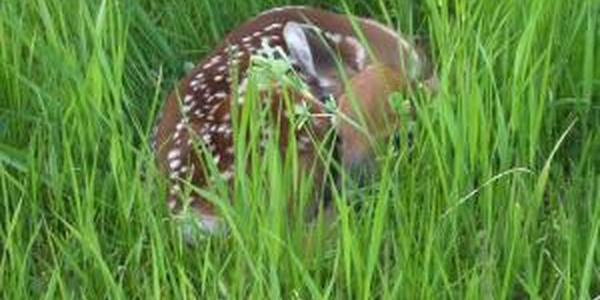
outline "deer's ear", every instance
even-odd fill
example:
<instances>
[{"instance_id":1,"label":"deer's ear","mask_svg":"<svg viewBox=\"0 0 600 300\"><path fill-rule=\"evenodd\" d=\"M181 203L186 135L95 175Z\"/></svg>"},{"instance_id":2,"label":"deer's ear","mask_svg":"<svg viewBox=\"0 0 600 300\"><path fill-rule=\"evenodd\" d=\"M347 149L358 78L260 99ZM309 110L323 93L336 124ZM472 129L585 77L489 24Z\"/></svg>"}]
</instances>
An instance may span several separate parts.
<instances>
[{"instance_id":1,"label":"deer's ear","mask_svg":"<svg viewBox=\"0 0 600 300\"><path fill-rule=\"evenodd\" d=\"M342 81L339 72L346 72L349 77L356 73L361 71L367 64L366 50L354 37L348 36L344 37L338 34L325 32L315 26L293 22L288 22L283 29L283 36L291 58L304 74L308 75L314 82L313 91L317 97L321 97L340 92L342 85Z\"/></svg>"},{"instance_id":2,"label":"deer's ear","mask_svg":"<svg viewBox=\"0 0 600 300\"><path fill-rule=\"evenodd\" d=\"M351 36L347 36L343 38L343 39L339 37L335 39L336 43L336 47L342 59L345 66L354 72L360 72L366 67L369 62L366 49L361 44L355 37Z\"/></svg>"},{"instance_id":3,"label":"deer's ear","mask_svg":"<svg viewBox=\"0 0 600 300\"><path fill-rule=\"evenodd\" d=\"M337 66L335 58L335 50L329 45L328 41L318 28L313 26L294 22L288 22L283 30L283 35L292 60L297 64L301 71L315 79L320 87L325 88L333 84Z\"/></svg>"}]
</instances>

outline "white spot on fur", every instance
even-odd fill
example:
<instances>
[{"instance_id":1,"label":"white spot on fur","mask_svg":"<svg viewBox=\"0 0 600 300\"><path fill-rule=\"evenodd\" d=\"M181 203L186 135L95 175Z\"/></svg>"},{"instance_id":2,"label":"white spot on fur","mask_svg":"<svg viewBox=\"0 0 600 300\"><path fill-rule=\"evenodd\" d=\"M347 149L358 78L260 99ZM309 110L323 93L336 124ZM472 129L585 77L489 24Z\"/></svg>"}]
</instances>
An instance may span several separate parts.
<instances>
[{"instance_id":1,"label":"white spot on fur","mask_svg":"<svg viewBox=\"0 0 600 300\"><path fill-rule=\"evenodd\" d=\"M215 93L214 96L215 97L221 99L223 99L227 97L227 94L223 92L217 92L219 93Z\"/></svg>"},{"instance_id":2,"label":"white spot on fur","mask_svg":"<svg viewBox=\"0 0 600 300\"><path fill-rule=\"evenodd\" d=\"M172 170L176 170L177 168L181 166L181 160L177 159L175 159L170 161L169 166Z\"/></svg>"},{"instance_id":3,"label":"white spot on fur","mask_svg":"<svg viewBox=\"0 0 600 300\"><path fill-rule=\"evenodd\" d=\"M207 133L202 136L202 138L204 142L204 143L209 144L210 144L212 139L212 135Z\"/></svg>"},{"instance_id":4,"label":"white spot on fur","mask_svg":"<svg viewBox=\"0 0 600 300\"><path fill-rule=\"evenodd\" d=\"M239 51L235 53L234 56L236 58L240 58L244 56L245 54L245 52L241 51Z\"/></svg>"},{"instance_id":5,"label":"white spot on fur","mask_svg":"<svg viewBox=\"0 0 600 300\"><path fill-rule=\"evenodd\" d=\"M277 29L282 27L284 26L280 23L274 23L264 28L264 31L269 31L275 29Z\"/></svg>"},{"instance_id":6,"label":"white spot on fur","mask_svg":"<svg viewBox=\"0 0 600 300\"><path fill-rule=\"evenodd\" d=\"M233 178L234 172L230 170L227 170L222 173L221 174L222 178L227 181L231 180Z\"/></svg>"},{"instance_id":7,"label":"white spot on fur","mask_svg":"<svg viewBox=\"0 0 600 300\"><path fill-rule=\"evenodd\" d=\"M232 44L228 46L229 51L230 50L234 50L234 51L239 49L239 45L235 44Z\"/></svg>"},{"instance_id":8,"label":"white spot on fur","mask_svg":"<svg viewBox=\"0 0 600 300\"><path fill-rule=\"evenodd\" d=\"M181 150L179 149L173 149L168 153L167 158L168 160L172 160L179 157L181 154Z\"/></svg>"},{"instance_id":9,"label":"white spot on fur","mask_svg":"<svg viewBox=\"0 0 600 300\"><path fill-rule=\"evenodd\" d=\"M217 128L217 132L221 132L221 133L226 131L229 126L228 124L222 124Z\"/></svg>"},{"instance_id":10,"label":"white spot on fur","mask_svg":"<svg viewBox=\"0 0 600 300\"><path fill-rule=\"evenodd\" d=\"M210 69L213 65L213 63L209 62L205 64L204 64L202 68L205 70L206 70Z\"/></svg>"},{"instance_id":11,"label":"white spot on fur","mask_svg":"<svg viewBox=\"0 0 600 300\"><path fill-rule=\"evenodd\" d=\"M167 201L168 208L169 210L173 210L176 206L177 205L177 201L174 199L169 199L168 203Z\"/></svg>"},{"instance_id":12,"label":"white spot on fur","mask_svg":"<svg viewBox=\"0 0 600 300\"><path fill-rule=\"evenodd\" d=\"M180 174L178 173L180 172L172 172L169 177L172 180L178 179Z\"/></svg>"},{"instance_id":13,"label":"white spot on fur","mask_svg":"<svg viewBox=\"0 0 600 300\"><path fill-rule=\"evenodd\" d=\"M214 115L218 110L220 106L218 103L217 105L215 105L210 109L209 114Z\"/></svg>"}]
</instances>

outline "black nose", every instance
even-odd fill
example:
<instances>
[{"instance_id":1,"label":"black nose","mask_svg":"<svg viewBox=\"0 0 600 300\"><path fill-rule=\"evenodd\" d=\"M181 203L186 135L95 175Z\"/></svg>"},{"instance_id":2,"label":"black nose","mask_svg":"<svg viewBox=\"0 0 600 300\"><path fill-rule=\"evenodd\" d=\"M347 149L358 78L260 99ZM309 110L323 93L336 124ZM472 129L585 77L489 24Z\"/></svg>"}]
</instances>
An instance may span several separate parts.
<instances>
[{"instance_id":1,"label":"black nose","mask_svg":"<svg viewBox=\"0 0 600 300\"><path fill-rule=\"evenodd\" d=\"M362 159L354 161L350 164L348 171L351 180L353 185L357 187L364 187L372 183L375 172L375 164L374 159L370 158L362 158Z\"/></svg>"}]
</instances>

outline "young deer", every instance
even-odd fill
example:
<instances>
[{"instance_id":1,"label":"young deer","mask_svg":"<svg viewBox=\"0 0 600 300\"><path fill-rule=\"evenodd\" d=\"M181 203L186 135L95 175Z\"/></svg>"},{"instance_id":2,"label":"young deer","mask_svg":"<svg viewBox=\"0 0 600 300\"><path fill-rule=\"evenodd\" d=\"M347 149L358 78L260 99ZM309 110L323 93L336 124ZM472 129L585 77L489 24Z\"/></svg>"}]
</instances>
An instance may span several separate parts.
<instances>
[{"instance_id":1,"label":"young deer","mask_svg":"<svg viewBox=\"0 0 600 300\"><path fill-rule=\"evenodd\" d=\"M385 139L393 133L398 124L397 118L390 109L387 97L394 91L407 91L415 84L429 80L423 56L408 42L392 30L368 19L354 18L305 7L285 7L268 11L245 23L226 36L223 43L182 80L178 88L169 96L154 134L152 144L161 171L171 178L167 205L175 213L182 209L183 201L187 200L198 215L201 228L209 233L219 228L219 220L212 205L195 192L188 195L191 199L182 199L182 180L190 180L193 185L201 187L212 183L206 170L208 158L227 182L231 181L234 173L232 110L236 105L242 107L244 103L252 57L261 56L286 60L308 88L306 92L292 91L288 93L293 105L304 105L311 113L322 115L324 99L337 99L337 105L345 117L335 124L329 118L313 118L308 126L295 130L298 155L304 171L317 175L324 173L317 157L312 140L320 141L331 128L336 128L341 144L339 150L343 168L352 169L369 163L373 139ZM286 152L289 127L287 121L282 86L272 81L267 89L260 91L260 95L270 95L268 102L277 118L282 154ZM359 119L366 121L362 131L355 126ZM314 181L320 184L325 179L317 176ZM203 156L199 148L212 155Z\"/></svg>"}]
</instances>

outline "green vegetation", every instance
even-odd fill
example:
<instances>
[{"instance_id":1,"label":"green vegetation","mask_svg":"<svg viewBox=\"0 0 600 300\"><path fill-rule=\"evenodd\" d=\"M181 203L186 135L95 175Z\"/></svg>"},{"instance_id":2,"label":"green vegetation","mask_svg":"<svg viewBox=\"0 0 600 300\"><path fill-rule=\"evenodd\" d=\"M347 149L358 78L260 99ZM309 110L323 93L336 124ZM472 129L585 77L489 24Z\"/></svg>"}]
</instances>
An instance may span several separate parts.
<instances>
[{"instance_id":1,"label":"green vegetation","mask_svg":"<svg viewBox=\"0 0 600 300\"><path fill-rule=\"evenodd\" d=\"M0 2L0 276L0 299L46 298L173 299L177 298L290 299L448 299L587 299L600 295L600 3L596 0L509 0L487 1L445 0L373 0L305 1L305 5L368 16L412 34L429 35L440 79L440 93L432 99L416 98L417 116L412 149L381 156L381 179L374 188L359 193L347 187L333 193L340 213L336 227L308 229L283 213L293 172L275 155L269 155L264 165L255 167L251 176L238 176L235 207L223 207L230 227L230 236L210 238L192 247L185 245L164 203L164 183L154 166L148 140L151 127L166 95L186 71L185 62L195 62L210 51L229 30L262 10L289 3L280 0L84 1L46 0L7 0ZM360 202L360 210L349 206Z\"/></svg>"}]
</instances>

